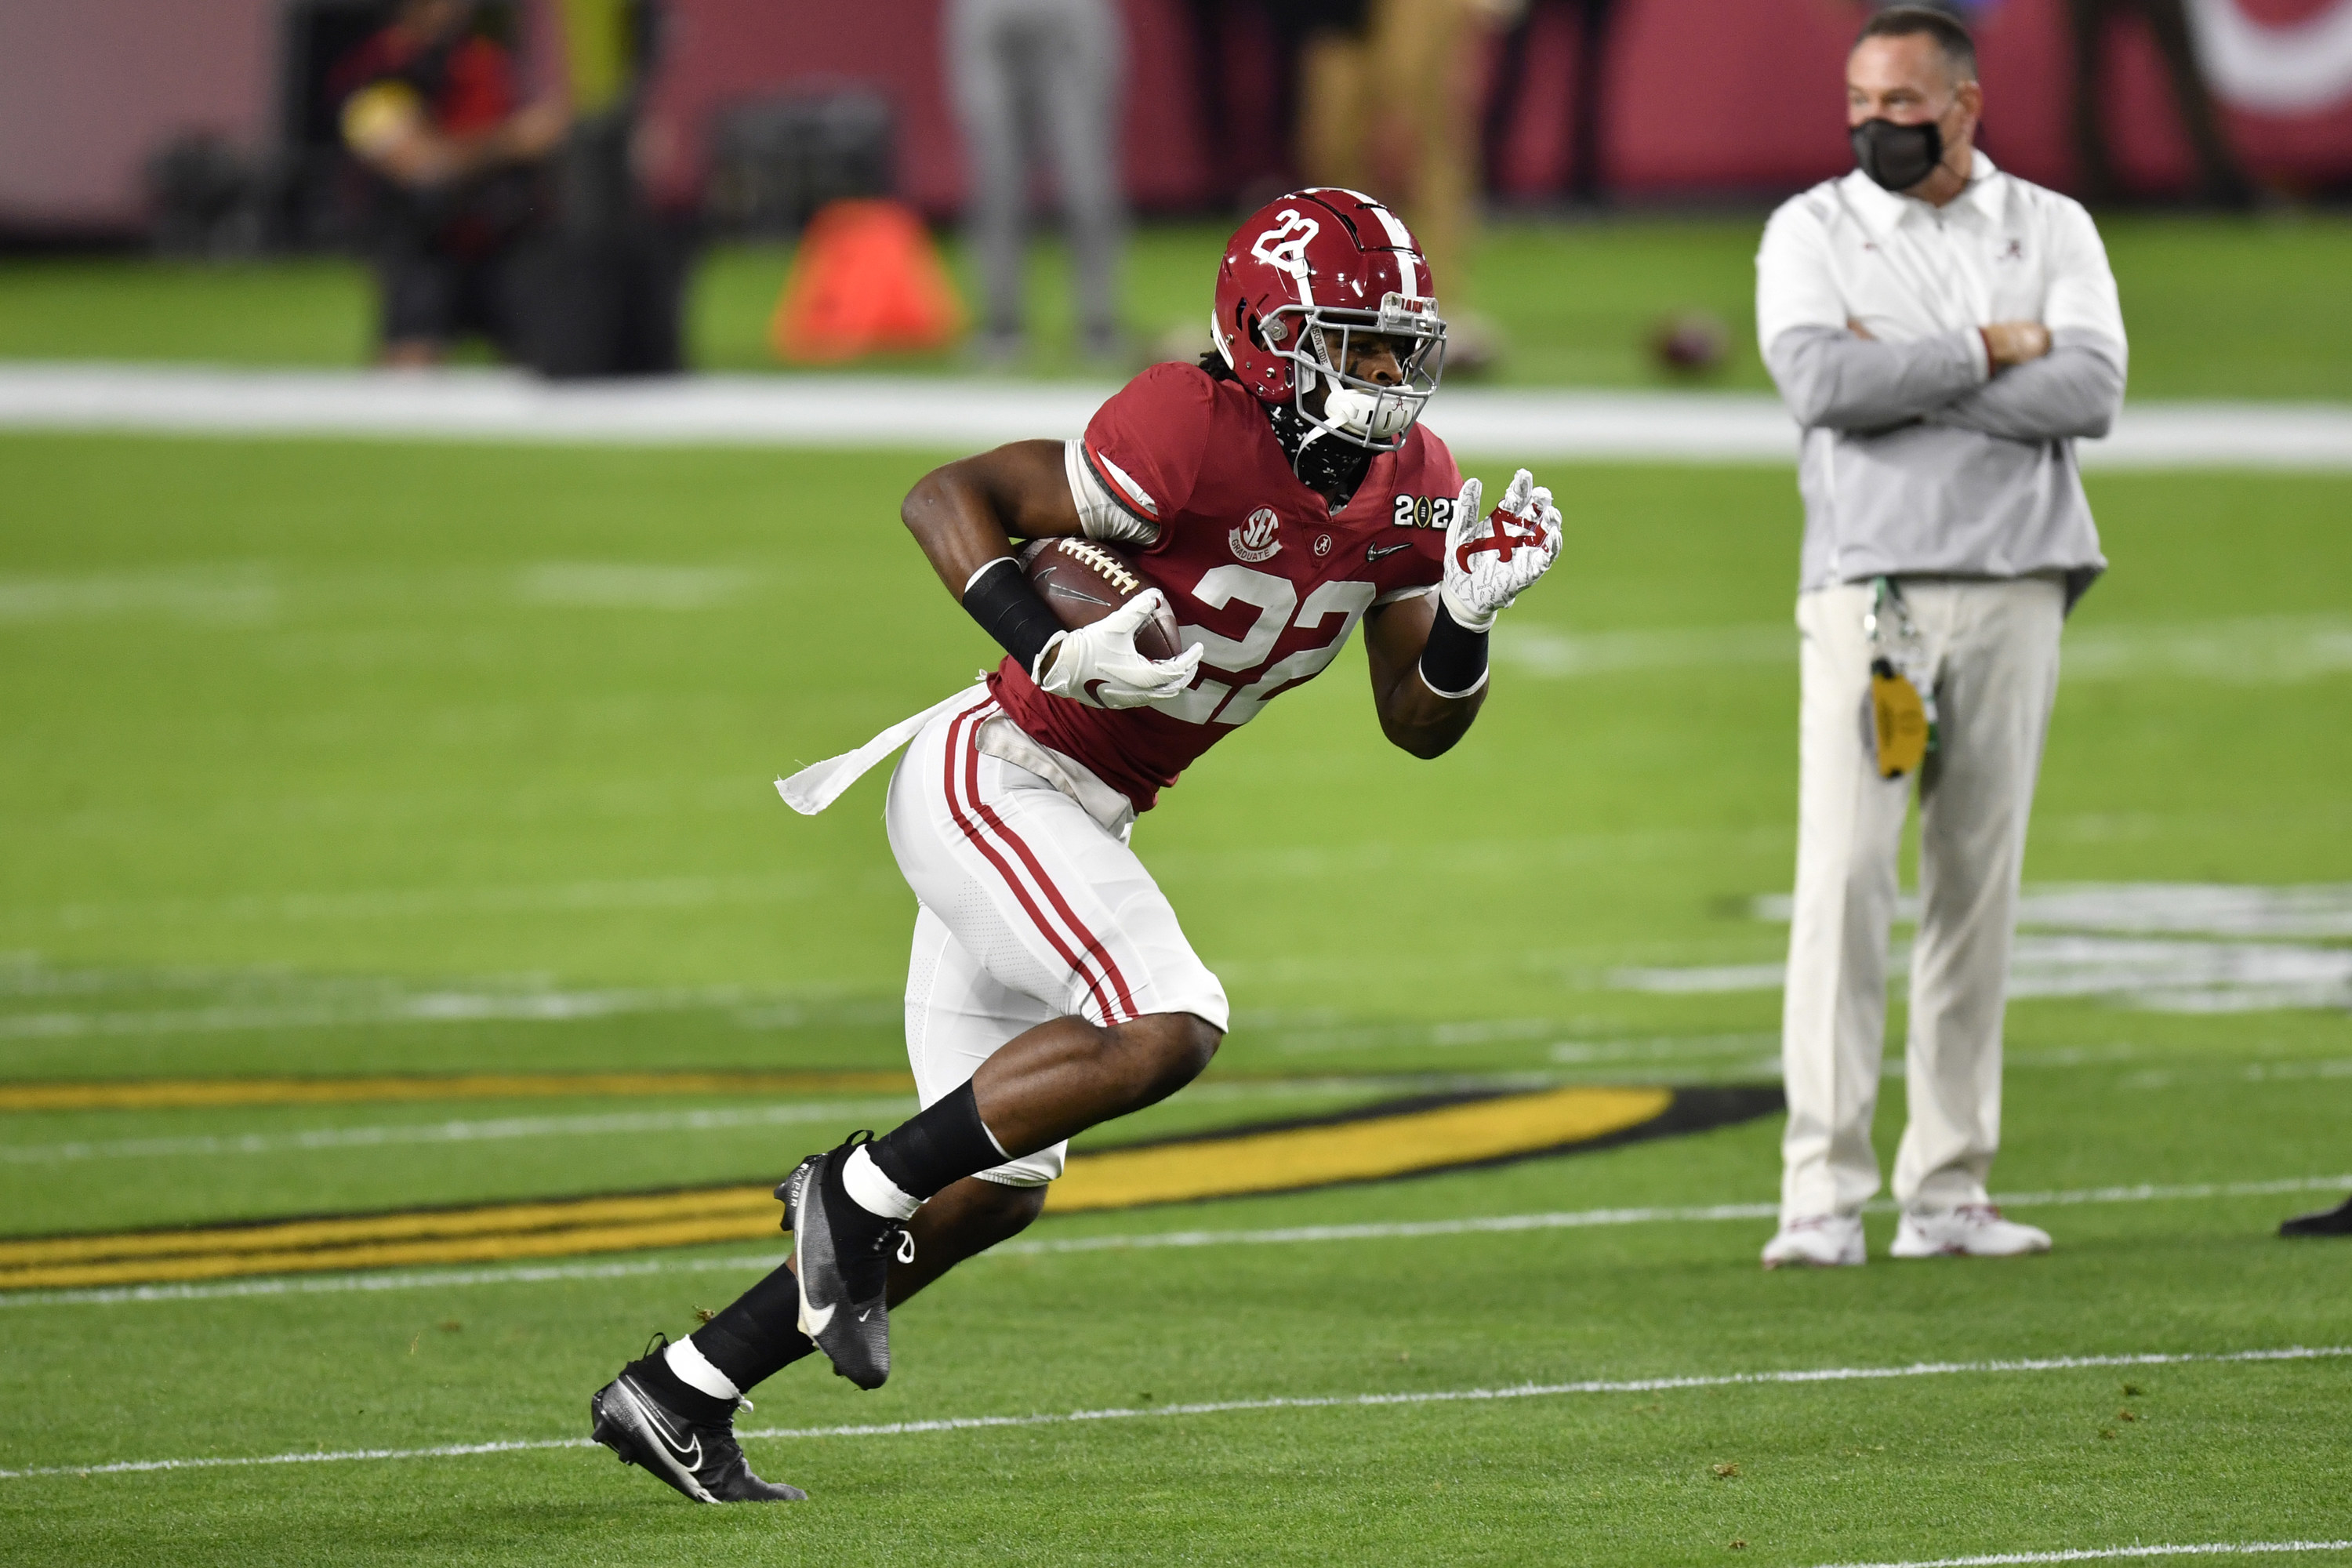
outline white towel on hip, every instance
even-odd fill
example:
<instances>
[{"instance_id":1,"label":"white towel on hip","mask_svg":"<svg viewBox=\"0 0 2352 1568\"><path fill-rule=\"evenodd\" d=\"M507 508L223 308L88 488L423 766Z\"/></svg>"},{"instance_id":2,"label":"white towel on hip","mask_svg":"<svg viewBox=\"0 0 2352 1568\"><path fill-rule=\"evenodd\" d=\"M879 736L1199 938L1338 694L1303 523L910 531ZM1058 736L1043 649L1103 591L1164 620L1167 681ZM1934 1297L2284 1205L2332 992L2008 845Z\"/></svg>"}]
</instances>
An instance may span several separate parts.
<instances>
[{"instance_id":1,"label":"white towel on hip","mask_svg":"<svg viewBox=\"0 0 2352 1568\"><path fill-rule=\"evenodd\" d=\"M813 816L822 812L883 758L905 744L935 718L974 701L976 688L966 688L883 731L858 749L807 766L788 778L779 777L775 783L782 798L798 813Z\"/></svg>"}]
</instances>

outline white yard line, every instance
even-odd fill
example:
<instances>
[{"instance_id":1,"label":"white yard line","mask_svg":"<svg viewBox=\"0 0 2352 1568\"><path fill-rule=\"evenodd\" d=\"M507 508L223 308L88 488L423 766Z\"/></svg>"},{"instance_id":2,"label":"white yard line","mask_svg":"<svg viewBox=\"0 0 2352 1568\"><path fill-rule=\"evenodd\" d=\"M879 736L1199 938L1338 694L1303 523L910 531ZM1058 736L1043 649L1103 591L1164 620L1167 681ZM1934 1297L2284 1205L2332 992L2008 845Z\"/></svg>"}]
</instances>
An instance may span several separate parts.
<instances>
[{"instance_id":1,"label":"white yard line","mask_svg":"<svg viewBox=\"0 0 2352 1568\"><path fill-rule=\"evenodd\" d=\"M773 876L657 878L499 887L462 887L299 892L209 899L152 899L124 902L66 904L37 912L50 923L78 930L156 921L297 922L425 919L448 914L476 915L543 911L592 912L612 910L678 910L793 902L837 893L844 883L813 873Z\"/></svg>"},{"instance_id":2,"label":"white yard line","mask_svg":"<svg viewBox=\"0 0 2352 1568\"><path fill-rule=\"evenodd\" d=\"M2125 1559L2183 1556L2252 1555L2352 1551L2352 1540L2141 1545L2002 1553L1878 1563L1823 1564L1821 1568L1993 1568L1997 1565L2056 1563Z\"/></svg>"},{"instance_id":3,"label":"white yard line","mask_svg":"<svg viewBox=\"0 0 2352 1568\"><path fill-rule=\"evenodd\" d=\"M1642 1394L1734 1387L1790 1385L1964 1375L2007 1375L2156 1365L2228 1364L2335 1359L2352 1356L2352 1346L2289 1347L2222 1352L2154 1352L1914 1363L1900 1366L1820 1368L1520 1384L1496 1388L1272 1397L1025 1415L948 1417L866 1425L744 1429L738 1436L747 1439L813 1439L897 1436L935 1433L1285 1410L1358 1409L1618 1394ZM88 1465L0 1468L0 1479L372 1460L469 1457L507 1452L588 1447L591 1439L508 1440L419 1447L292 1452L273 1455L103 1461Z\"/></svg>"},{"instance_id":4,"label":"white yard line","mask_svg":"<svg viewBox=\"0 0 2352 1568\"><path fill-rule=\"evenodd\" d=\"M599 1263L533 1264L457 1270L411 1270L260 1279L203 1284L134 1286L0 1294L0 1308L137 1304L246 1298L607 1279L673 1273L770 1270L784 1262L782 1252L713 1257L658 1258ZM982 1258L1235 1246L1277 1246L1508 1233L1647 1224L1764 1220L1777 1216L1778 1205L1760 1202L1690 1207L1630 1207L1450 1219L1240 1230L1192 1230L1021 1239L1000 1244ZM2004 1207L2263 1197L2352 1190L2352 1173L2226 1184L2151 1184L1995 1195ZM1884 1201L1868 1205L1872 1213L1893 1213L1895 1205Z\"/></svg>"},{"instance_id":5,"label":"white yard line","mask_svg":"<svg viewBox=\"0 0 2352 1568\"><path fill-rule=\"evenodd\" d=\"M2193 1068L2144 1069L2119 1079L2118 1087L2126 1089L2150 1090L2166 1089L2180 1083L2207 1083L2230 1080L2258 1083L2352 1078L2352 1058L2338 1058L2251 1064L2242 1068L2221 1064L2200 1065Z\"/></svg>"},{"instance_id":6,"label":"white yard line","mask_svg":"<svg viewBox=\"0 0 2352 1568\"><path fill-rule=\"evenodd\" d=\"M699 375L639 383L562 386L497 370L301 372L142 364L19 363L0 367L0 428L261 436L325 436L551 443L967 449L1028 437L1075 437L1115 385L878 376ZM1757 393L1617 392L1454 387L1442 394L1430 423L1458 451L1507 458L1791 463L1797 430L1778 399ZM2081 445L2085 467L2158 468L2228 467L2352 471L2352 409L2329 404L2130 404L2109 438Z\"/></svg>"},{"instance_id":7,"label":"white yard line","mask_svg":"<svg viewBox=\"0 0 2352 1568\"><path fill-rule=\"evenodd\" d=\"M739 1007L773 999L772 994L737 985L654 990L519 991L503 993L447 990L337 1002L214 1005L177 1009L49 1012L0 1015L0 1040L103 1037L496 1021L570 1022L655 1013Z\"/></svg>"}]
</instances>

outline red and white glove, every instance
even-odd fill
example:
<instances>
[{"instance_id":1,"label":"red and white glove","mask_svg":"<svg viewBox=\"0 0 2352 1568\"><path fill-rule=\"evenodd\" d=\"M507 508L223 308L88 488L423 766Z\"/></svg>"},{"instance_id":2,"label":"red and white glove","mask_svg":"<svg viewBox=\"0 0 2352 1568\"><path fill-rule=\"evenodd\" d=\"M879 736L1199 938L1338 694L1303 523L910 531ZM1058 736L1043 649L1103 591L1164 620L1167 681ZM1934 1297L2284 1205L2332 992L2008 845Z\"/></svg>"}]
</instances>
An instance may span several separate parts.
<instances>
[{"instance_id":1,"label":"red and white glove","mask_svg":"<svg viewBox=\"0 0 2352 1568\"><path fill-rule=\"evenodd\" d=\"M1197 643L1171 659L1154 661L1136 650L1134 634L1165 605L1165 595L1157 587L1145 590L1092 625L1055 634L1040 652L1034 678L1040 689L1094 708L1133 709L1177 696L1192 685L1203 652Z\"/></svg>"},{"instance_id":2,"label":"red and white glove","mask_svg":"<svg viewBox=\"0 0 2352 1568\"><path fill-rule=\"evenodd\" d=\"M1530 470L1517 469L1499 505L1490 514L1481 515L1482 486L1477 479L1467 479L1456 501L1447 531L1441 594L1446 610L1455 622L1471 632L1490 630L1497 614L1550 567L1562 548L1562 522L1549 489L1535 485Z\"/></svg>"}]
</instances>

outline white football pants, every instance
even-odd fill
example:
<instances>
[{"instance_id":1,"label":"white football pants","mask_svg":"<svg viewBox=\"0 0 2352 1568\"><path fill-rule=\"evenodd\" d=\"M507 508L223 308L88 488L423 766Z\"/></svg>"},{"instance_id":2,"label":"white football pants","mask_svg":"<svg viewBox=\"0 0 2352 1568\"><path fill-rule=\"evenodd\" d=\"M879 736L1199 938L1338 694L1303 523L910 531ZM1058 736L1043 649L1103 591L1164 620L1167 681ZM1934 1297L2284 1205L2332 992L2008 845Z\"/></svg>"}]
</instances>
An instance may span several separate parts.
<instances>
[{"instance_id":1,"label":"white football pants","mask_svg":"<svg viewBox=\"0 0 2352 1568\"><path fill-rule=\"evenodd\" d=\"M1156 1013L1189 1012L1223 1030L1229 1011L1221 984L1194 954L1168 901L1124 837L1045 776L981 748L1036 750L982 690L971 703L933 719L914 739L892 776L885 815L890 843L903 874L919 902L905 1000L908 1048L920 1103L927 1108L971 1079L982 1062L1013 1037L1052 1018L1076 1016L1102 1026ZM1062 1142L979 1173L982 1179L1016 1186L1043 1185L1061 1174L1067 1145ZM1109 792L1087 774L1092 791Z\"/></svg>"},{"instance_id":2,"label":"white football pants","mask_svg":"<svg viewBox=\"0 0 2352 1568\"><path fill-rule=\"evenodd\" d=\"M2014 915L2030 809L2058 677L2064 591L2056 580L1906 579L1900 587L1933 662L1940 743L1920 773L1922 916L1912 956L1906 1082L1909 1115L1894 1169L1894 1197L1904 1205L1938 1210L1987 1201L1986 1181L2000 1139L2002 1024ZM1884 1046L1889 935L1897 896L1897 856L1913 781L1878 777L1867 715L1870 649L1862 626L1872 593L1866 583L1805 593L1798 599L1801 686L1799 852L1784 1004L1783 1061L1789 1115L1784 1139L1783 1219L1857 1212L1881 1184L1871 1136Z\"/></svg>"}]
</instances>

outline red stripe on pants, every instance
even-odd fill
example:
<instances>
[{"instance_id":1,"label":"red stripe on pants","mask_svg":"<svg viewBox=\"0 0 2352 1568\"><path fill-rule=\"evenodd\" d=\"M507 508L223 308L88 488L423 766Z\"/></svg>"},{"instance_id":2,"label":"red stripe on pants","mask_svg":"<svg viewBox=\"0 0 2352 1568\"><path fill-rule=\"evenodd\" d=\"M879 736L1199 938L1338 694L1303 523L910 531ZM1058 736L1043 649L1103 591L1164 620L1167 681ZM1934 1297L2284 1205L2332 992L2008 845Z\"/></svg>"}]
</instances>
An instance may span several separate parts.
<instances>
[{"instance_id":1,"label":"red stripe on pants","mask_svg":"<svg viewBox=\"0 0 2352 1568\"><path fill-rule=\"evenodd\" d=\"M952 721L946 741L945 770L949 809L959 828L996 870L1034 925L1067 965L1082 978L1106 1023L1116 1024L1137 1014L1129 989L1105 948L1076 918L1027 847L980 797L977 782L977 729L995 710L992 703L961 713ZM983 825L1013 851L1083 946L1076 951L1047 917L1013 867L983 834ZM970 816L959 795L959 785L969 796ZM1106 991L1103 974L1108 975L1110 991ZM964 767L959 778L960 756Z\"/></svg>"}]
</instances>

